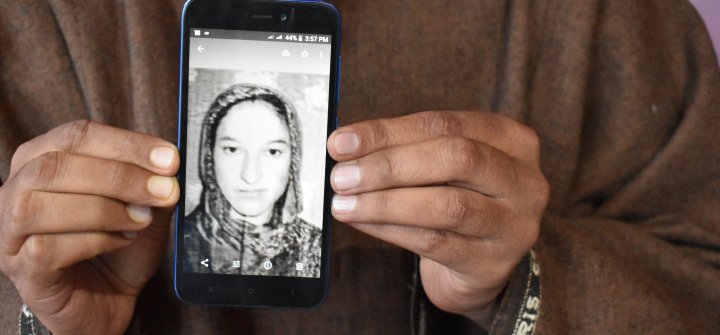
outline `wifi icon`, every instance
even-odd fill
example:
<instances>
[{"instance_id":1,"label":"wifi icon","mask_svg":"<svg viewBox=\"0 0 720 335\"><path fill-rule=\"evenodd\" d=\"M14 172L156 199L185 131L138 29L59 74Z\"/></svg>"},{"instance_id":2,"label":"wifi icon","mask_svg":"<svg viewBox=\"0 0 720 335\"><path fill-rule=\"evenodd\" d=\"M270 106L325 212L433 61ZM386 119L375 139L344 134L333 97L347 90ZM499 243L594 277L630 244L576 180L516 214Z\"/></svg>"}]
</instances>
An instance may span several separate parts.
<instances>
[{"instance_id":1,"label":"wifi icon","mask_svg":"<svg viewBox=\"0 0 720 335\"><path fill-rule=\"evenodd\" d=\"M273 39L274 37L274 35L270 35L267 39Z\"/></svg>"}]
</instances>

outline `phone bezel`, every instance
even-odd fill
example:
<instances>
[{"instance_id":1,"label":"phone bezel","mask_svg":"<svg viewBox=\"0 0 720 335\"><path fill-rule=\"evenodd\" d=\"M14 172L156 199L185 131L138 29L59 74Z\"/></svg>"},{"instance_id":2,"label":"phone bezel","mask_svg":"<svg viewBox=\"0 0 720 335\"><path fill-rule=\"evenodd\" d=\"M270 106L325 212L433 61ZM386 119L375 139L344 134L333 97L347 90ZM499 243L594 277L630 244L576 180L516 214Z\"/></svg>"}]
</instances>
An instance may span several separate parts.
<instances>
[{"instance_id":1,"label":"phone bezel","mask_svg":"<svg viewBox=\"0 0 720 335\"><path fill-rule=\"evenodd\" d=\"M188 83L190 28L259 31L269 31L332 35L332 50L328 107L327 137L334 131L337 125L337 113L339 69L340 17L333 5L317 1L269 1L189 0L183 9L182 32L178 143L182 158L179 171L177 176L183 191L185 187L185 159L186 155L188 103L187 99ZM183 248L185 195L182 191L176 214L175 245L175 290L179 298L186 303L229 306L274 307L293 307L306 308L318 306L324 301L327 292L329 264L330 222L330 205L333 193L329 181L329 175L334 163L326 150L326 165L322 239L321 272L319 278L188 273L183 271ZM252 14L270 15L274 19L253 19ZM286 14L288 19L280 20L280 14Z\"/></svg>"}]
</instances>

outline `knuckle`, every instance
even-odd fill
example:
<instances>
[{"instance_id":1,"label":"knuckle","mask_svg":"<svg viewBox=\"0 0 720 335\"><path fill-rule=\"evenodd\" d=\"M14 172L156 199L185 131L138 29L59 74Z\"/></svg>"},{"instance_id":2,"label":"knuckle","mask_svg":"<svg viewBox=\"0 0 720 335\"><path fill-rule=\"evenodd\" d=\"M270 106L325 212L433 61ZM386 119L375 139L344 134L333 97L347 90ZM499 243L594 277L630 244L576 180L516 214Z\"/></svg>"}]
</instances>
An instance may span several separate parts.
<instances>
[{"instance_id":1,"label":"knuckle","mask_svg":"<svg viewBox=\"0 0 720 335\"><path fill-rule=\"evenodd\" d=\"M13 197L2 210L2 228L3 236L14 236L26 230L29 222L32 222L37 212L36 202L33 200L32 193L27 193L23 192Z\"/></svg>"},{"instance_id":2,"label":"knuckle","mask_svg":"<svg viewBox=\"0 0 720 335\"><path fill-rule=\"evenodd\" d=\"M49 251L51 248L49 244L49 238L45 235L39 234L37 235L32 235L28 237L23 245L23 255L27 264L34 265L39 265L43 263L49 255Z\"/></svg>"},{"instance_id":3,"label":"knuckle","mask_svg":"<svg viewBox=\"0 0 720 335\"><path fill-rule=\"evenodd\" d=\"M465 222L470 211L466 197L458 190L453 189L453 190L448 191L446 195L442 197L438 197L440 200L440 208L441 218L449 229L456 229L462 225Z\"/></svg>"},{"instance_id":4,"label":"knuckle","mask_svg":"<svg viewBox=\"0 0 720 335\"><path fill-rule=\"evenodd\" d=\"M88 120L78 120L60 126L56 128L58 132L58 145L62 150L74 152L85 143L85 139L92 126L92 121Z\"/></svg>"},{"instance_id":5,"label":"knuckle","mask_svg":"<svg viewBox=\"0 0 720 335\"><path fill-rule=\"evenodd\" d=\"M29 149L31 145L31 141L30 141L22 143L20 146L19 145L13 156L13 162L16 158L16 156L19 156L27 154L27 151L31 150Z\"/></svg>"},{"instance_id":6,"label":"knuckle","mask_svg":"<svg viewBox=\"0 0 720 335\"><path fill-rule=\"evenodd\" d=\"M539 198L543 200L543 210L546 204L547 205L550 195L551 191L550 184L546 177L540 172L538 177L536 180L538 193L541 194Z\"/></svg>"},{"instance_id":7,"label":"knuckle","mask_svg":"<svg viewBox=\"0 0 720 335\"><path fill-rule=\"evenodd\" d=\"M391 120L385 119L380 119L382 120L377 120L377 122L374 126L370 127L371 131L369 133L370 137L365 140L368 140L370 149L377 149L387 147L391 141L391 135L392 131ZM361 141L361 146L363 145Z\"/></svg>"},{"instance_id":8,"label":"knuckle","mask_svg":"<svg viewBox=\"0 0 720 335\"><path fill-rule=\"evenodd\" d=\"M384 153L380 155L381 160L383 175L381 175L383 182L387 183L398 179L402 174L401 170L401 166L396 157L388 152L384 152Z\"/></svg>"},{"instance_id":9,"label":"knuckle","mask_svg":"<svg viewBox=\"0 0 720 335\"><path fill-rule=\"evenodd\" d=\"M23 142L17 149L13 155L11 159L11 169L14 170L21 167L17 166L21 163L22 159L29 156L30 154L30 142Z\"/></svg>"},{"instance_id":10,"label":"knuckle","mask_svg":"<svg viewBox=\"0 0 720 335\"><path fill-rule=\"evenodd\" d=\"M419 237L419 244L418 248L419 254L435 254L445 243L447 238L445 232L439 230L431 229L426 229Z\"/></svg>"},{"instance_id":11,"label":"knuckle","mask_svg":"<svg viewBox=\"0 0 720 335\"><path fill-rule=\"evenodd\" d=\"M519 143L522 143L522 145L525 149L527 151L535 157L539 157L541 146L540 138L536 131L530 127L516 122L517 127L515 127L516 138L517 138Z\"/></svg>"},{"instance_id":12,"label":"knuckle","mask_svg":"<svg viewBox=\"0 0 720 335\"><path fill-rule=\"evenodd\" d=\"M111 154L116 158L121 157L132 155L137 151L132 149L134 148L133 144L133 138L130 134L126 134L121 137L116 143L114 150Z\"/></svg>"},{"instance_id":13,"label":"knuckle","mask_svg":"<svg viewBox=\"0 0 720 335\"><path fill-rule=\"evenodd\" d=\"M469 139L461 137L452 137L445 140L445 150L446 156L445 161L449 164L448 168L457 173L463 173L472 170L476 164L479 153L477 147L473 141Z\"/></svg>"},{"instance_id":14,"label":"knuckle","mask_svg":"<svg viewBox=\"0 0 720 335\"><path fill-rule=\"evenodd\" d=\"M424 136L425 140L453 136L459 133L460 124L453 114L447 112L430 111L419 113L423 124Z\"/></svg>"},{"instance_id":15,"label":"knuckle","mask_svg":"<svg viewBox=\"0 0 720 335\"><path fill-rule=\"evenodd\" d=\"M107 185L108 190L114 194L123 190L134 183L136 183L132 179L128 170L129 170L123 163L118 163L113 165L112 170L105 174L107 178L105 185Z\"/></svg>"},{"instance_id":16,"label":"knuckle","mask_svg":"<svg viewBox=\"0 0 720 335\"><path fill-rule=\"evenodd\" d=\"M66 155L59 152L54 151L52 152L47 152L33 159L22 171L24 180L31 185L40 186L49 185L57 178L62 178L62 171L66 163L67 158Z\"/></svg>"},{"instance_id":17,"label":"knuckle","mask_svg":"<svg viewBox=\"0 0 720 335\"><path fill-rule=\"evenodd\" d=\"M542 173L543 172L538 172L532 181L531 186L530 184L531 189L529 193L533 195L532 198L534 200L533 207L537 208L538 215L542 215L542 214L547 206L549 201L551 191L549 182Z\"/></svg>"}]
</instances>

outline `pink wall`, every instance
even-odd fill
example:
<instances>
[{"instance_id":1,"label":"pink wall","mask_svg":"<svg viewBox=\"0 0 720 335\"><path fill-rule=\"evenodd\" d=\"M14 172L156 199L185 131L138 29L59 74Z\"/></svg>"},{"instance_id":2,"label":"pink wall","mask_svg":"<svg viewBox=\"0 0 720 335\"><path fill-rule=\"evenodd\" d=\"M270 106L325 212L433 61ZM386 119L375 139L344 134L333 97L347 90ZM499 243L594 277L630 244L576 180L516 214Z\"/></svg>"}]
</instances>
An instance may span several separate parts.
<instances>
[{"instance_id":1,"label":"pink wall","mask_svg":"<svg viewBox=\"0 0 720 335\"><path fill-rule=\"evenodd\" d=\"M720 63L720 0L689 0L696 8L703 19L707 27L714 45L717 57Z\"/></svg>"}]
</instances>

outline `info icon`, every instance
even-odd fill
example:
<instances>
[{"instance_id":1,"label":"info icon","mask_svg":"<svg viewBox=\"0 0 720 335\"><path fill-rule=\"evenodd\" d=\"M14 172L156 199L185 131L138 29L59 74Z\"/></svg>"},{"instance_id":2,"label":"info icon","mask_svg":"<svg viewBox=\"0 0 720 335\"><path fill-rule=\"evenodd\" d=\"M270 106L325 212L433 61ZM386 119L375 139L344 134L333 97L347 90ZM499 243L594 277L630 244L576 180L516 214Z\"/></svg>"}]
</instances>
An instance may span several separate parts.
<instances>
[{"instance_id":1,"label":"info icon","mask_svg":"<svg viewBox=\"0 0 720 335\"><path fill-rule=\"evenodd\" d=\"M267 261L263 263L263 267L268 270L272 268L272 263L269 261Z\"/></svg>"},{"instance_id":2,"label":"info icon","mask_svg":"<svg viewBox=\"0 0 720 335\"><path fill-rule=\"evenodd\" d=\"M303 264L301 263L296 263L296 270L301 271L303 268Z\"/></svg>"}]
</instances>

